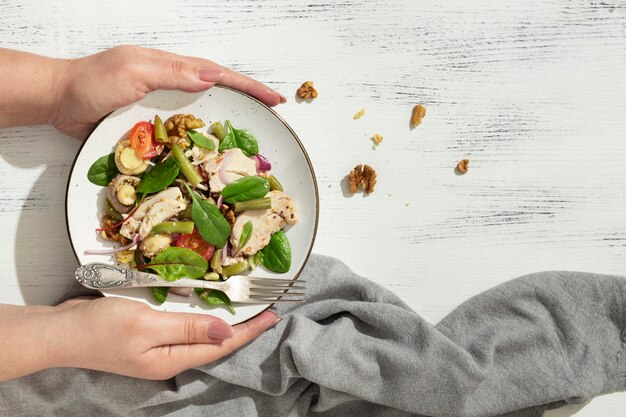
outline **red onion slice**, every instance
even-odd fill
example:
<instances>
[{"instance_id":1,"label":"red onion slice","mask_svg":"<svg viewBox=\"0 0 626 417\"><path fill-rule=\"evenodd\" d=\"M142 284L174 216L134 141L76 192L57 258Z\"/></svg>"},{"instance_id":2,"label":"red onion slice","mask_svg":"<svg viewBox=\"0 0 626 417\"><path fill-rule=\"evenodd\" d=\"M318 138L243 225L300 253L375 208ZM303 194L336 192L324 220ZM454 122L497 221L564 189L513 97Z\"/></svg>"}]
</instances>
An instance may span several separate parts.
<instances>
[{"instance_id":1,"label":"red onion slice","mask_svg":"<svg viewBox=\"0 0 626 417\"><path fill-rule=\"evenodd\" d=\"M227 185L231 182L228 177L227 174L227 167L229 162L232 157L233 153L232 151L227 151L224 155L224 156L222 160L222 165L219 171L219 177L222 183L226 184Z\"/></svg>"},{"instance_id":2,"label":"red onion slice","mask_svg":"<svg viewBox=\"0 0 626 417\"><path fill-rule=\"evenodd\" d=\"M113 249L97 250L85 250L84 253L86 255L109 255L126 250L130 249L138 243L141 239L139 233L137 233L131 242L131 243L125 246Z\"/></svg>"},{"instance_id":3,"label":"red onion slice","mask_svg":"<svg viewBox=\"0 0 626 417\"><path fill-rule=\"evenodd\" d=\"M256 168L258 172L265 172L271 170L272 167L270 162L267 158L260 154L258 154L251 157L255 162L256 164Z\"/></svg>"},{"instance_id":4,"label":"red onion slice","mask_svg":"<svg viewBox=\"0 0 626 417\"><path fill-rule=\"evenodd\" d=\"M186 287L171 287L169 290L170 293L185 297L187 297L191 296L192 292L193 292L194 288Z\"/></svg>"},{"instance_id":5,"label":"red onion slice","mask_svg":"<svg viewBox=\"0 0 626 417\"><path fill-rule=\"evenodd\" d=\"M216 205L218 209L220 209L223 203L223 197L220 193L220 195L217 201Z\"/></svg>"}]
</instances>

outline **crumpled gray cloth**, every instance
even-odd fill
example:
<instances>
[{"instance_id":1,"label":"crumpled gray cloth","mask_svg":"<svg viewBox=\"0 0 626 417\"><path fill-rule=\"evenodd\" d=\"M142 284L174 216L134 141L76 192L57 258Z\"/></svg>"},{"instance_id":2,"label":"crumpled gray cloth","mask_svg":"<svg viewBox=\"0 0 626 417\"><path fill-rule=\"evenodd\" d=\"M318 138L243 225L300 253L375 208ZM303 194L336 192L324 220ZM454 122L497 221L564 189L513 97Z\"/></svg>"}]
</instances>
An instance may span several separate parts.
<instances>
[{"instance_id":1,"label":"crumpled gray cloth","mask_svg":"<svg viewBox=\"0 0 626 417\"><path fill-rule=\"evenodd\" d=\"M217 417L286 416L295 404L301 416L329 417L350 416L368 417L441 416L541 416L546 408L584 401L596 395L625 389L624 335L626 296L626 278L573 272L545 272L518 278L481 294L461 305L435 326L424 320L392 293L350 271L343 263L328 257L312 256L301 277L308 281L308 303L294 306L278 305L276 311L286 319L247 346L222 361L185 372L168 381L146 381L87 370L55 369L0 384L0 416L212 416Z\"/></svg>"}]
</instances>

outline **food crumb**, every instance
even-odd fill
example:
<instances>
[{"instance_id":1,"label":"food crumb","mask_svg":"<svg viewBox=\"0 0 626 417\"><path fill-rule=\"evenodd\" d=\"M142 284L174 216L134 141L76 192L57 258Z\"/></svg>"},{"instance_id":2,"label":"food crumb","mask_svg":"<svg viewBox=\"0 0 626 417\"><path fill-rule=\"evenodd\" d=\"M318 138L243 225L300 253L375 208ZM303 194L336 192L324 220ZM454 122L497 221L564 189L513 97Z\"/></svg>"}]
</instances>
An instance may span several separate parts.
<instances>
[{"instance_id":1,"label":"food crumb","mask_svg":"<svg viewBox=\"0 0 626 417\"><path fill-rule=\"evenodd\" d=\"M463 175L467 173L468 171L469 160L468 159L464 159L460 161L459 162L456 167L455 170L458 175Z\"/></svg>"},{"instance_id":2,"label":"food crumb","mask_svg":"<svg viewBox=\"0 0 626 417\"><path fill-rule=\"evenodd\" d=\"M409 204L407 201L405 204L405 207L408 207L409 205Z\"/></svg>"},{"instance_id":3,"label":"food crumb","mask_svg":"<svg viewBox=\"0 0 626 417\"><path fill-rule=\"evenodd\" d=\"M378 145L383 141L383 137L378 133L377 133L373 135L371 139L376 145Z\"/></svg>"},{"instance_id":4,"label":"food crumb","mask_svg":"<svg viewBox=\"0 0 626 417\"><path fill-rule=\"evenodd\" d=\"M410 120L410 128L413 129L420 125L422 121L426 114L426 110L424 106L420 104L416 104L418 105L414 106Z\"/></svg>"},{"instance_id":5,"label":"food crumb","mask_svg":"<svg viewBox=\"0 0 626 417\"><path fill-rule=\"evenodd\" d=\"M298 97L302 99L314 99L318 97L318 93L317 91L313 86L313 82L311 81L305 81L301 86L296 92Z\"/></svg>"},{"instance_id":6,"label":"food crumb","mask_svg":"<svg viewBox=\"0 0 626 417\"><path fill-rule=\"evenodd\" d=\"M365 109L363 108L362 107L353 117L353 119L356 120L360 119L365 113Z\"/></svg>"}]
</instances>

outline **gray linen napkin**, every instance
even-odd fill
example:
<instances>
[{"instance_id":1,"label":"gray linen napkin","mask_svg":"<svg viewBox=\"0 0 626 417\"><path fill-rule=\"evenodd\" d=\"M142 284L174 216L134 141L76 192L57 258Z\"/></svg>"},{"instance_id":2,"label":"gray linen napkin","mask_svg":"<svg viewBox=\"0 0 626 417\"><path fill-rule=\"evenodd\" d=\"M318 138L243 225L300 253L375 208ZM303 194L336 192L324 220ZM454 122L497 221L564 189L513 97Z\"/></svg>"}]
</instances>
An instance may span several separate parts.
<instances>
[{"instance_id":1,"label":"gray linen napkin","mask_svg":"<svg viewBox=\"0 0 626 417\"><path fill-rule=\"evenodd\" d=\"M623 355L626 296L626 278L573 272L546 272L515 279L470 299L435 326L425 321L392 293L354 274L345 265L329 257L312 256L302 275L309 283L307 304L276 307L278 313L286 318L259 338L222 361L182 373L170 381L146 381L87 370L55 369L0 384L0 414L4 416L124 416L128 415L165 416L285 416L295 404L301 416L329 417L350 416L505 416L541 416L546 408L584 401L597 395L626 388L626 360Z\"/></svg>"}]
</instances>

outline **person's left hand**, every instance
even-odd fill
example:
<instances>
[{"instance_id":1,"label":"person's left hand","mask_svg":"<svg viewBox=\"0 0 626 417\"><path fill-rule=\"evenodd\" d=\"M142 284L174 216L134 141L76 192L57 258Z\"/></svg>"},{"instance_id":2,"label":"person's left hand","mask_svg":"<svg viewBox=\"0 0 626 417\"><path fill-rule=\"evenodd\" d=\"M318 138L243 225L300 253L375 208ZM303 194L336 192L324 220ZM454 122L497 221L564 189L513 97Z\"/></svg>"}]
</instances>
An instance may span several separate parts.
<instances>
[{"instance_id":1,"label":"person's left hand","mask_svg":"<svg viewBox=\"0 0 626 417\"><path fill-rule=\"evenodd\" d=\"M282 95L257 81L205 59L179 55L163 51L135 46L120 46L97 54L74 60L58 60L56 65L62 65L58 91L58 98L52 110L50 121L58 131L79 139L84 139L93 129L99 120L115 109L134 103L144 97L148 92L159 89L189 92L200 92L218 84L231 87L251 95L271 107L287 101Z\"/></svg>"}]
</instances>

